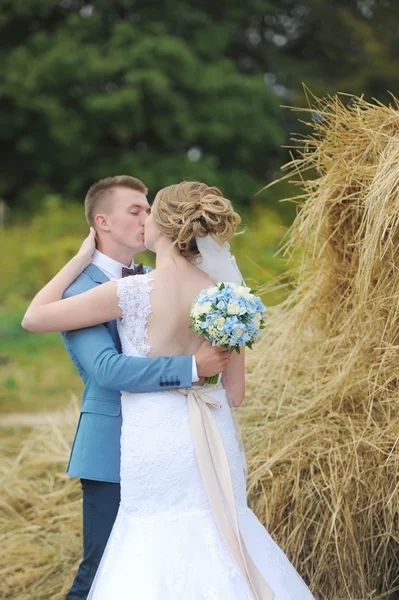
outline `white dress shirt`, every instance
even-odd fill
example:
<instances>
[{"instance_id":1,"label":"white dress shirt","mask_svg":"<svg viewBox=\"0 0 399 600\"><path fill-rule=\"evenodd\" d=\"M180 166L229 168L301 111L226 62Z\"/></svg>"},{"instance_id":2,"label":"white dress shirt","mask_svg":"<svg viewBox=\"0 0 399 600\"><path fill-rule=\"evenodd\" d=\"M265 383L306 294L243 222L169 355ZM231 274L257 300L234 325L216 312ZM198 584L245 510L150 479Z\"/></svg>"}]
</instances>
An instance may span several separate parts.
<instances>
[{"instance_id":1,"label":"white dress shirt","mask_svg":"<svg viewBox=\"0 0 399 600\"><path fill-rule=\"evenodd\" d=\"M122 278L122 268L126 267L126 265L122 264L97 250L96 249L93 255L92 263L98 267L110 280L116 280ZM129 268L134 268L134 260L133 258Z\"/></svg>"},{"instance_id":2,"label":"white dress shirt","mask_svg":"<svg viewBox=\"0 0 399 600\"><path fill-rule=\"evenodd\" d=\"M122 278L122 268L126 267L126 265L122 264L97 250L96 249L93 255L92 263L98 267L109 279L113 281ZM193 383L199 380L195 357L193 355L192 360L192 383ZM135 268L134 259L132 259L131 266L130 264L129 268Z\"/></svg>"}]
</instances>

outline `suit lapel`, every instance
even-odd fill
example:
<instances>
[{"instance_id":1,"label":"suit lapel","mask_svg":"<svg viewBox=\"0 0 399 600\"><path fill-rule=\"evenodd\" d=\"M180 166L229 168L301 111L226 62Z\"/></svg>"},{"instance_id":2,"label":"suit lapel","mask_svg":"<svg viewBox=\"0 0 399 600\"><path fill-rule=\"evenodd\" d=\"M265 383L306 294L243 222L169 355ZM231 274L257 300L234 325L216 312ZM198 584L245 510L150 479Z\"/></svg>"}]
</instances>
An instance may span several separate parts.
<instances>
[{"instance_id":1,"label":"suit lapel","mask_svg":"<svg viewBox=\"0 0 399 600\"><path fill-rule=\"evenodd\" d=\"M99 284L105 283L110 281L108 277L101 270L101 269L92 263L83 271L94 281ZM120 354L122 351L121 344L118 333L117 329L116 320L112 320L105 324L109 330L110 333L114 341L117 350Z\"/></svg>"},{"instance_id":2,"label":"suit lapel","mask_svg":"<svg viewBox=\"0 0 399 600\"><path fill-rule=\"evenodd\" d=\"M109 281L109 278L105 275L101 269L92 263L83 271L92 279L92 280L99 284L104 283Z\"/></svg>"}]
</instances>

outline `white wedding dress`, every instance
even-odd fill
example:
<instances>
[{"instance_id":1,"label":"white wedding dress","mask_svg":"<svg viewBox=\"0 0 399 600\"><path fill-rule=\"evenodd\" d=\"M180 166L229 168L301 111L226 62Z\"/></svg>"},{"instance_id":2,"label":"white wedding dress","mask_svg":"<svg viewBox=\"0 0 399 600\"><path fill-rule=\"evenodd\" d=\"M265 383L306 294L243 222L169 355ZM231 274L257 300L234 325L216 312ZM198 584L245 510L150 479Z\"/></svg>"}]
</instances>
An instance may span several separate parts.
<instances>
[{"instance_id":1,"label":"white wedding dress","mask_svg":"<svg viewBox=\"0 0 399 600\"><path fill-rule=\"evenodd\" d=\"M111 535L87 600L254 600L253 596L223 541L211 509L198 466L191 433L186 396L174 390L146 393L122 392L121 479L121 504ZM222 384L205 385L207 394L215 398L222 407L211 410L223 441L229 464L241 533L250 556L272 590L274 600L314 600L311 593L288 559L247 505L245 476L230 408ZM147 345L147 318L151 311L149 275L135 275L118 281L118 294L123 316L118 326L124 354L146 357L150 349Z\"/></svg>"}]
</instances>

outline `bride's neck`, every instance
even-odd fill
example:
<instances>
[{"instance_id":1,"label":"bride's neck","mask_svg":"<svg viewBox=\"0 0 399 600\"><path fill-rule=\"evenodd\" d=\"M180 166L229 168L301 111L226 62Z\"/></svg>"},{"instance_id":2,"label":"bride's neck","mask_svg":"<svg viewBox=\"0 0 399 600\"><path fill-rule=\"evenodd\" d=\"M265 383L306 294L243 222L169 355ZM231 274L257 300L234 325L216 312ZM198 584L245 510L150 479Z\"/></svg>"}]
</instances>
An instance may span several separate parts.
<instances>
[{"instance_id":1,"label":"bride's neck","mask_svg":"<svg viewBox=\"0 0 399 600\"><path fill-rule=\"evenodd\" d=\"M156 253L156 269L163 268L170 266L178 266L185 263L186 259L182 257L176 246L172 246L173 242L167 238L161 237L158 241L155 249Z\"/></svg>"}]
</instances>

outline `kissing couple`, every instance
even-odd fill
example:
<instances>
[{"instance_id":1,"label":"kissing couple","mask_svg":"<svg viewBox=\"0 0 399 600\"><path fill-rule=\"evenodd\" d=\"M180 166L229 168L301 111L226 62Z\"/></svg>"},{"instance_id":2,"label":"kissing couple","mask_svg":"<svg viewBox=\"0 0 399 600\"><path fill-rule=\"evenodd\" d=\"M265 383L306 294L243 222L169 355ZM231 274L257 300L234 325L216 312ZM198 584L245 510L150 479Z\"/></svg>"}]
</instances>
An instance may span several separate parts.
<instances>
[{"instance_id":1,"label":"kissing couple","mask_svg":"<svg viewBox=\"0 0 399 600\"><path fill-rule=\"evenodd\" d=\"M145 185L134 177L122 176L103 179L91 187L85 199L86 217L91 228L79 251L34 298L23 320L22 327L35 332L62 331L67 349L84 382L82 409L68 467L69 476L81 478L83 493L83 526L84 556L67 600L291 600L311 600L313 596L291 563L247 505L245 471L231 408L241 405L245 390L244 352L237 354L211 345L191 330L190 313L192 302L201 291L219 281L241 283L242 278L228 245L241 218L218 189L199 182L183 182L159 190L150 209ZM156 266L154 270L132 263L132 255L146 249L156 253ZM205 378L222 372L218 384L205 383Z\"/></svg>"}]
</instances>

